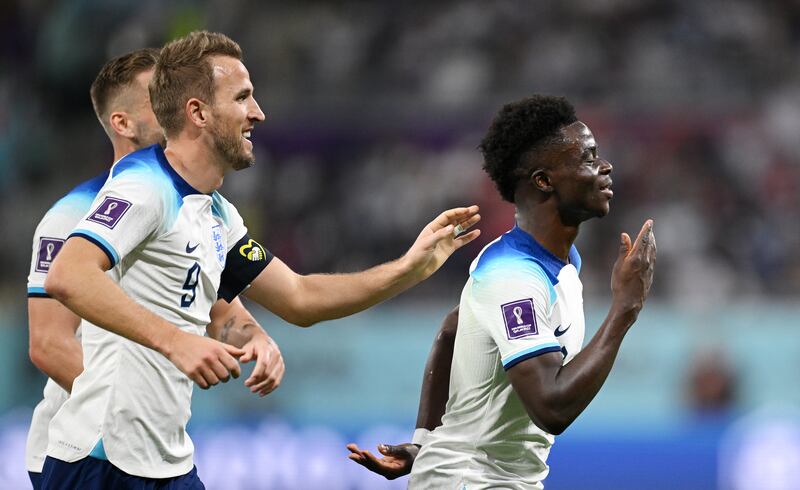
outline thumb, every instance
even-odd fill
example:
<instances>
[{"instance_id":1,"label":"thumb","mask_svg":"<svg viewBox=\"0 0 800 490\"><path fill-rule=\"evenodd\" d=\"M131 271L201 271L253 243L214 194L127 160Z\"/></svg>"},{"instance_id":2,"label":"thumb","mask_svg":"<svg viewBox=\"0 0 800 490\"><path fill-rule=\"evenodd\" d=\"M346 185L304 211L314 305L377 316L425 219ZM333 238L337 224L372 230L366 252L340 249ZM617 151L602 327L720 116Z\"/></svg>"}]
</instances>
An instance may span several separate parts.
<instances>
[{"instance_id":1,"label":"thumb","mask_svg":"<svg viewBox=\"0 0 800 490\"><path fill-rule=\"evenodd\" d=\"M402 449L400 446L396 446L384 444L379 444L378 449L383 455L390 456L394 456L402 453Z\"/></svg>"},{"instance_id":2,"label":"thumb","mask_svg":"<svg viewBox=\"0 0 800 490\"><path fill-rule=\"evenodd\" d=\"M246 353L245 351L241 349L228 344L223 344L223 345L226 351L232 356L236 358L238 358L242 356Z\"/></svg>"},{"instance_id":3,"label":"thumb","mask_svg":"<svg viewBox=\"0 0 800 490\"><path fill-rule=\"evenodd\" d=\"M631 248L631 240L629 234L622 232L620 239L620 248L619 252L620 256L626 256L629 252Z\"/></svg>"}]
</instances>

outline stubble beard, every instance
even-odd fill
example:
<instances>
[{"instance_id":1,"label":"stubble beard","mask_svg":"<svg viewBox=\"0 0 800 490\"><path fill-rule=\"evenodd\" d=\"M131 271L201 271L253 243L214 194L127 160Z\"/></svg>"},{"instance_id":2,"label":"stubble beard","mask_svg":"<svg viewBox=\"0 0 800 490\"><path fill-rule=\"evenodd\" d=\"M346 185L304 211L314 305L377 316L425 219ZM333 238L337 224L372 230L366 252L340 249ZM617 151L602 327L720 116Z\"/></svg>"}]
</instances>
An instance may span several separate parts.
<instances>
[{"instance_id":1,"label":"stubble beard","mask_svg":"<svg viewBox=\"0 0 800 490\"><path fill-rule=\"evenodd\" d=\"M213 143L216 150L227 163L236 171L248 168L254 165L255 161L254 155L247 153L241 140L242 138L241 134L226 134L226 132L216 127L212 129Z\"/></svg>"}]
</instances>

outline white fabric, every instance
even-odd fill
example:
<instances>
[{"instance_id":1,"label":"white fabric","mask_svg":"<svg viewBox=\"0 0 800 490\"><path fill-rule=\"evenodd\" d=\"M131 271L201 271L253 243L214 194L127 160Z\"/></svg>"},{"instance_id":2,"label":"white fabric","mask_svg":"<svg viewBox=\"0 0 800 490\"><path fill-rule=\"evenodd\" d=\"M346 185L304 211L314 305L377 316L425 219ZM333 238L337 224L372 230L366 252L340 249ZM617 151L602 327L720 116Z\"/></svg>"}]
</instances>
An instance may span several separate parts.
<instances>
[{"instance_id":1,"label":"white fabric","mask_svg":"<svg viewBox=\"0 0 800 490\"><path fill-rule=\"evenodd\" d=\"M455 342L447 406L441 425L429 434L414 463L409 485L409 489L484 489L497 488L520 489L543 488L542 482L548 473L547 458L555 437L539 428L531 420L509 381L505 370L526 359L546 353L566 353L565 364L581 350L584 334L584 319L582 307L582 288L575 265L569 264L552 268L553 256L542 258L545 251L520 229L516 228L485 248L473 264L461 297L458 329ZM532 307L535 320L531 321L529 313Z\"/></svg>"},{"instance_id":2,"label":"white fabric","mask_svg":"<svg viewBox=\"0 0 800 490\"><path fill-rule=\"evenodd\" d=\"M85 215L105 177L101 175L78 186L51 207L39 223L34 234L30 269L27 285L30 296L43 296L44 282L51 263L61 249L55 249L65 241L77 222ZM38 473L42 471L48 440L48 428L50 421L66 399L69 394L49 378L43 391L43 398L34 409L26 444L25 461L27 471ZM75 335L80 339L80 327Z\"/></svg>"},{"instance_id":3,"label":"white fabric","mask_svg":"<svg viewBox=\"0 0 800 490\"><path fill-rule=\"evenodd\" d=\"M215 301L227 252L247 231L236 209L215 192L213 196L196 192L170 169L159 147L153 147L128 155L118 163L86 216L72 233L93 240L117 261L111 272L113 278L132 299L187 332L202 336L209 321L209 310ZM192 382L161 354L84 321L82 325L85 370L75 381L72 394L51 422L48 455L69 463L84 458L101 438L109 461L126 473L149 478L166 478L184 474L192 469L193 444L185 430L190 414Z\"/></svg>"}]
</instances>

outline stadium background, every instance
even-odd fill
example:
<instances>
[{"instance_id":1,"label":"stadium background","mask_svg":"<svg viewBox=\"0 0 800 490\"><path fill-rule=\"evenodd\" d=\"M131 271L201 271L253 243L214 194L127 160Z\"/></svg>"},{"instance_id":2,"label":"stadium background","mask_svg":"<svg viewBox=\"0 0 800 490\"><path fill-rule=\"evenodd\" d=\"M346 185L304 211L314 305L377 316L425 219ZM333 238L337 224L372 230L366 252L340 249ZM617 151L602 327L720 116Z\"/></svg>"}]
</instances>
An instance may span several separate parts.
<instances>
[{"instance_id":1,"label":"stadium background","mask_svg":"<svg viewBox=\"0 0 800 490\"><path fill-rule=\"evenodd\" d=\"M222 191L239 207L255 237L299 272L353 271L400 255L422 226L442 208L475 202L482 206L482 242L460 251L427 283L367 313L302 331L261 312L258 317L281 346L288 368L282 387L264 400L253 397L237 382L195 395L192 426L200 475L212 489L405 488L405 479L388 483L346 460L345 443L402 442L411 437L424 358L443 315L457 302L469 262L486 242L511 226L513 210L498 200L475 148L498 106L535 92L567 95L596 134L602 154L614 163L615 198L609 217L585 224L580 238L588 329L598 324L608 306L609 279L620 230L634 233L647 217L655 218L660 255L651 299L624 344L618 361L601 394L553 448L547 489L800 489L800 343L797 298L800 287L800 62L800 4L787 0L632 0L375 2L35 0L0 3L0 214L4 225L0 268L0 488L24 487L23 446L30 413L45 380L28 360L24 285L34 226L50 204L76 184L108 167L113 152L91 110L87 89L104 60L136 47L155 46L198 27L225 32L240 43L267 121L255 129L257 167L227 178Z\"/></svg>"}]
</instances>

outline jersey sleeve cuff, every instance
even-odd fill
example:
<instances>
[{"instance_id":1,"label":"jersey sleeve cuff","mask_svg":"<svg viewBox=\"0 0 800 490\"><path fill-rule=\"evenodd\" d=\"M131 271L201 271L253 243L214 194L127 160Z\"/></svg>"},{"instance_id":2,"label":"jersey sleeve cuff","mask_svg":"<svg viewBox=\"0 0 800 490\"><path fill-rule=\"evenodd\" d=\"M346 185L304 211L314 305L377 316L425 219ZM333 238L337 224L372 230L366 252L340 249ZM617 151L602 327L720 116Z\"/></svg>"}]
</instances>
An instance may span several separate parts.
<instances>
[{"instance_id":1,"label":"jersey sleeve cuff","mask_svg":"<svg viewBox=\"0 0 800 490\"><path fill-rule=\"evenodd\" d=\"M506 370L523 361L540 355L552 352L561 352L561 345L556 342L548 342L546 343L531 347L508 357L502 360L504 370Z\"/></svg>"},{"instance_id":2,"label":"jersey sleeve cuff","mask_svg":"<svg viewBox=\"0 0 800 490\"><path fill-rule=\"evenodd\" d=\"M416 428L414 432L411 440L412 444L420 445L421 446L425 444L431 432L430 430L423 428Z\"/></svg>"},{"instance_id":3,"label":"jersey sleeve cuff","mask_svg":"<svg viewBox=\"0 0 800 490\"><path fill-rule=\"evenodd\" d=\"M27 297L32 298L36 297L41 298L50 298L51 296L47 293L43 287L27 287Z\"/></svg>"},{"instance_id":4,"label":"jersey sleeve cuff","mask_svg":"<svg viewBox=\"0 0 800 490\"><path fill-rule=\"evenodd\" d=\"M83 238L93 243L101 249L108 257L112 268L119 262L119 255L111 244L106 240L96 233L85 229L76 229L70 234L68 238L75 236Z\"/></svg>"}]
</instances>

